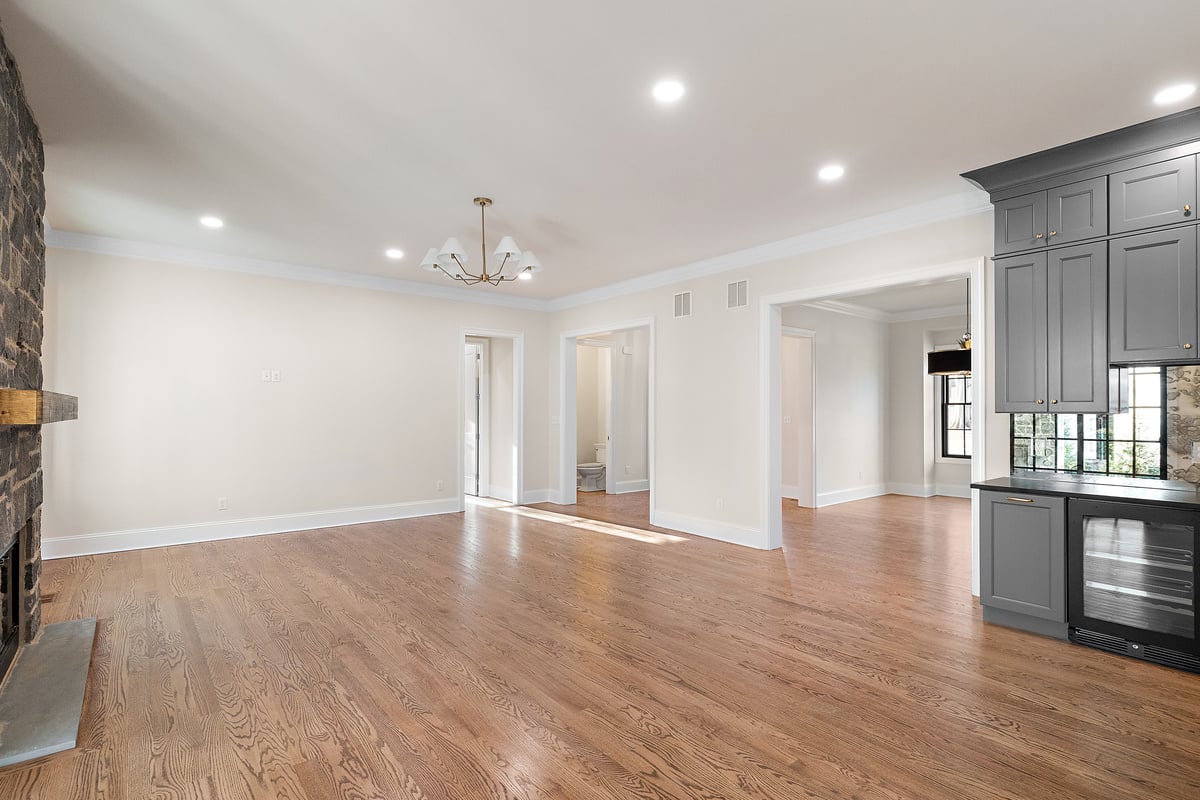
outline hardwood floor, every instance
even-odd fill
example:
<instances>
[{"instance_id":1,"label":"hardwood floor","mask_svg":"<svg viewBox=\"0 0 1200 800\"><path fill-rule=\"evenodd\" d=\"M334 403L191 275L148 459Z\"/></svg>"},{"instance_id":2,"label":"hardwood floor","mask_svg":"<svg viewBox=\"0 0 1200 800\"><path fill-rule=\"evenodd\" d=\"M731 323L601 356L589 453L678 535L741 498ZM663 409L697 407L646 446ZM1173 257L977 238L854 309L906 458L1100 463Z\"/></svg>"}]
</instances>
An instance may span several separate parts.
<instances>
[{"instance_id":1,"label":"hardwood floor","mask_svg":"<svg viewBox=\"0 0 1200 800\"><path fill-rule=\"evenodd\" d=\"M0 799L127 798L573 798L1191 798L1200 797L1200 677L984 624L969 593L969 504L961 499L886 497L814 511L786 508L785 550L761 552L689 537L670 537L585 522L563 525L538 510L472 509L462 514L50 562L45 566L46 622L95 615L101 621L79 749L0 773Z\"/></svg>"}]
</instances>

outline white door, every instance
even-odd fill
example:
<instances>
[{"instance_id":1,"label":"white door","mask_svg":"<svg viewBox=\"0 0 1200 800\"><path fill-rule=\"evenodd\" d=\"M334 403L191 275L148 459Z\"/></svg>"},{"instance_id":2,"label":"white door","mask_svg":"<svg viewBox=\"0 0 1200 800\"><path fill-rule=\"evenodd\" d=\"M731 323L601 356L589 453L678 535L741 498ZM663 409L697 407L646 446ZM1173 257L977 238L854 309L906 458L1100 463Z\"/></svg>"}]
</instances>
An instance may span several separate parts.
<instances>
[{"instance_id":1,"label":"white door","mask_svg":"<svg viewBox=\"0 0 1200 800\"><path fill-rule=\"evenodd\" d=\"M464 492L469 495L479 496L480 456L480 411L481 365L482 347L478 344L467 343L465 347L464 360L464 408L465 412L464 431Z\"/></svg>"},{"instance_id":2,"label":"white door","mask_svg":"<svg viewBox=\"0 0 1200 800\"><path fill-rule=\"evenodd\" d=\"M815 493L813 455L813 337L801 334L785 332L781 344L781 446L781 480L783 497L795 499L801 507L815 507Z\"/></svg>"}]
</instances>

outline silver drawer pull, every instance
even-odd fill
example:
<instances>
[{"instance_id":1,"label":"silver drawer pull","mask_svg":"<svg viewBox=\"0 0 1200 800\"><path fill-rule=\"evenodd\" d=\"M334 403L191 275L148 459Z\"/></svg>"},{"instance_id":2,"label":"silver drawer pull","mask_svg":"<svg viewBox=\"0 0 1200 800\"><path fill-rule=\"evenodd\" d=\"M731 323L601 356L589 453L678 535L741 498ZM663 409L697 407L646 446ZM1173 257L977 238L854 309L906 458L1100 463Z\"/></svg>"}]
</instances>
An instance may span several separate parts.
<instances>
[{"instance_id":1,"label":"silver drawer pull","mask_svg":"<svg viewBox=\"0 0 1200 800\"><path fill-rule=\"evenodd\" d=\"M1027 503L1033 503L1034 501L1033 499L1023 498L1007 497L1006 500L1014 502Z\"/></svg>"}]
</instances>

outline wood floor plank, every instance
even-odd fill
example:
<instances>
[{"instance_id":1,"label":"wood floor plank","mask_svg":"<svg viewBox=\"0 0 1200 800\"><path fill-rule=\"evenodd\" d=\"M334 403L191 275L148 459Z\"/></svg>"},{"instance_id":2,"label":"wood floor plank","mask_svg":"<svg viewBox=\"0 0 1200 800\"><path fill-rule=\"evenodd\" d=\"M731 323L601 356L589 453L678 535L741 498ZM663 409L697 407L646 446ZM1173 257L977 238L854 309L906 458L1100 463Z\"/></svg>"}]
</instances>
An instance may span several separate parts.
<instances>
[{"instance_id":1,"label":"wood floor plank","mask_svg":"<svg viewBox=\"0 0 1200 800\"><path fill-rule=\"evenodd\" d=\"M969 504L961 499L885 497L811 511L784 504L784 550L761 552L652 528L644 495L581 494L578 507L470 508L467 513L49 562L45 565L46 622L96 615L100 622L78 750L0 772L0 797L221 800L662 798L931 798L1103 800L1136 796L1193 800L1200 795L1200 677L982 623L970 592Z\"/></svg>"}]
</instances>

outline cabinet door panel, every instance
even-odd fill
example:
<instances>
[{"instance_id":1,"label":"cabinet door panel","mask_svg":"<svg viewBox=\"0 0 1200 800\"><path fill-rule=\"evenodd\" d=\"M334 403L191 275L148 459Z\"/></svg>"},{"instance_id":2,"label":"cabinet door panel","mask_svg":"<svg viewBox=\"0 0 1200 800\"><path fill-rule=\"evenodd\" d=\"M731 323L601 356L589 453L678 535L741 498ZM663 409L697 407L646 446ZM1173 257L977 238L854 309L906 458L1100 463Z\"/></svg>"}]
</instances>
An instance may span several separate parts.
<instances>
[{"instance_id":1,"label":"cabinet door panel","mask_svg":"<svg viewBox=\"0 0 1200 800\"><path fill-rule=\"evenodd\" d=\"M980 542L981 548L981 604L1058 622L1066 622L1065 525L1065 505L1063 499L1028 495L981 492Z\"/></svg>"},{"instance_id":2,"label":"cabinet door panel","mask_svg":"<svg viewBox=\"0 0 1200 800\"><path fill-rule=\"evenodd\" d=\"M1196 156L1188 156L1113 174L1109 178L1110 233L1119 233L1192 220L1196 218L1197 185L1196 180Z\"/></svg>"},{"instance_id":3,"label":"cabinet door panel","mask_svg":"<svg viewBox=\"0 0 1200 800\"><path fill-rule=\"evenodd\" d=\"M996 254L1025 250L1045 245L1046 217L1046 192L1039 192L997 202L994 207L995 233L995 250Z\"/></svg>"},{"instance_id":4,"label":"cabinet door panel","mask_svg":"<svg viewBox=\"0 0 1200 800\"><path fill-rule=\"evenodd\" d=\"M1110 362L1122 364L1162 361L1186 362L1197 358L1197 232L1194 226L1118 239L1110 243Z\"/></svg>"},{"instance_id":5,"label":"cabinet door panel","mask_svg":"<svg viewBox=\"0 0 1200 800\"><path fill-rule=\"evenodd\" d=\"M1047 334L1046 253L1035 254L1000 259L995 262L996 288L996 412L1046 412L1047 383Z\"/></svg>"},{"instance_id":6,"label":"cabinet door panel","mask_svg":"<svg viewBox=\"0 0 1200 800\"><path fill-rule=\"evenodd\" d=\"M1106 413L1109 409L1107 283L1108 279L1106 242L1049 250L1047 270L1047 330L1049 411L1061 413Z\"/></svg>"},{"instance_id":7,"label":"cabinet door panel","mask_svg":"<svg viewBox=\"0 0 1200 800\"><path fill-rule=\"evenodd\" d=\"M1108 228L1107 189L1107 178L1102 177L1047 190L1047 229L1046 242L1055 245L1106 235Z\"/></svg>"}]
</instances>

